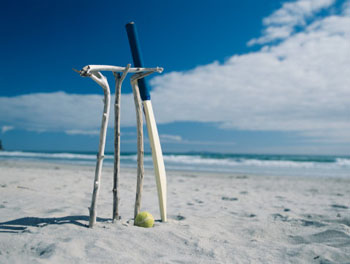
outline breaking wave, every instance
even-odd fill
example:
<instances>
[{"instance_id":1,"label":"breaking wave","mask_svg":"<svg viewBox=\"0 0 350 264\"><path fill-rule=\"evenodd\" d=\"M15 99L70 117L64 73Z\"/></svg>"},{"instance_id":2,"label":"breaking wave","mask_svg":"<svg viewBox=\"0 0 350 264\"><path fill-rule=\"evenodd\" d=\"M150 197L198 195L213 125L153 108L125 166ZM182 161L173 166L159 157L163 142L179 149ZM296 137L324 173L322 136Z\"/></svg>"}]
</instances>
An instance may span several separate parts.
<instances>
[{"instance_id":1,"label":"breaking wave","mask_svg":"<svg viewBox=\"0 0 350 264\"><path fill-rule=\"evenodd\" d=\"M263 174L273 174L277 173L290 174L328 174L341 172L343 175L350 176L350 157L344 156L324 156L302 155L276 155L232 154L194 153L187 153L185 154L164 154L164 159L166 167L170 169L211 171L224 172L252 173ZM32 160L84 164L94 164L96 160L96 153L88 152L81 152L77 153L69 152L35 152L13 151L0 151L0 159ZM137 155L134 153L122 153L120 158L122 166L132 167L136 167ZM146 169L152 167L152 156L146 153L144 159ZM114 157L112 153L106 153L105 158L105 163L110 166L113 164Z\"/></svg>"}]
</instances>

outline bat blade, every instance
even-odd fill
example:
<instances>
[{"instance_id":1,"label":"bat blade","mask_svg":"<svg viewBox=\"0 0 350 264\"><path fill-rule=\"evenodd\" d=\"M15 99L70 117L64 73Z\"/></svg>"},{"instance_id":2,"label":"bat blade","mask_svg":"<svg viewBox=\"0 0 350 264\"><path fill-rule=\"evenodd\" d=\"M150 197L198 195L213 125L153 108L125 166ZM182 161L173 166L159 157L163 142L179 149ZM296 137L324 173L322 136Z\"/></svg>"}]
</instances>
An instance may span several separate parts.
<instances>
[{"instance_id":1,"label":"bat blade","mask_svg":"<svg viewBox=\"0 0 350 264\"><path fill-rule=\"evenodd\" d=\"M158 132L151 102L150 100L144 100L143 103L146 120L149 138L152 151L152 156L154 167L157 187L159 203L160 212L162 221L165 222L167 221L167 202L166 204L167 196L166 175L163 156L159 138Z\"/></svg>"}]
</instances>

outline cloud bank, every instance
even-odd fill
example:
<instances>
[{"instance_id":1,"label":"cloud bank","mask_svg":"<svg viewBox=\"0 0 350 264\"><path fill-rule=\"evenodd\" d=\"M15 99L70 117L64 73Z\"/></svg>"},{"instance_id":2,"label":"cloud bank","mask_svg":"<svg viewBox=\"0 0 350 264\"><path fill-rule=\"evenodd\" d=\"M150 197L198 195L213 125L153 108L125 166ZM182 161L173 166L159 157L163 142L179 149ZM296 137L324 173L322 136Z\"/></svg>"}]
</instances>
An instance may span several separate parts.
<instances>
[{"instance_id":1,"label":"cloud bank","mask_svg":"<svg viewBox=\"0 0 350 264\"><path fill-rule=\"evenodd\" d=\"M344 131L350 131L350 18L344 8L339 14L329 15L315 20L307 25L300 31L294 33L278 44L265 44L260 51L232 57L222 64L216 62L185 72L175 72L154 78L152 84L154 88L153 97L158 110L157 114L162 122L168 122L184 120L190 121L195 120L205 122L219 122L222 127L245 130L256 130L295 131L319 140L340 141L350 142L350 134ZM289 3L284 5L266 20L269 28L271 20L275 23L288 6L290 10L293 5L298 6L302 3L309 2L309 8L303 8L308 16L315 10L328 6L333 1L320 1L318 6L313 6L314 1L298 1L293 4ZM295 18L286 18L285 24L295 25L303 15L295 12ZM289 12L292 17L294 12Z\"/></svg>"},{"instance_id":2,"label":"cloud bank","mask_svg":"<svg viewBox=\"0 0 350 264\"><path fill-rule=\"evenodd\" d=\"M12 129L16 128L34 131L63 131L68 134L73 135L79 134L86 135L99 135L99 129L101 124L103 105L103 95L97 95L68 94L64 92L57 92L53 93L42 93L30 94L13 97L0 97L0 125L3 131L10 124ZM133 99L131 95L127 95L122 97L122 122L124 126L131 126L136 124L135 113L133 103ZM111 107L111 113L109 125L113 125L114 111ZM115 100L113 95L110 102Z\"/></svg>"},{"instance_id":3,"label":"cloud bank","mask_svg":"<svg viewBox=\"0 0 350 264\"><path fill-rule=\"evenodd\" d=\"M328 10L334 6L334 0L301 0L286 3L263 21L264 28L262 35L249 41L249 45L261 45L261 50L241 55L234 55L222 64L216 62L183 72L172 72L152 79L151 84L153 88L152 95L157 122L168 123L179 121L214 122L227 129L270 131L294 131L317 140L327 141L350 142L350 57L350 26L349 1L344 1L341 10L320 16L319 12ZM102 110L102 95L80 95L59 92L44 94L32 94L13 97L0 97L0 128L5 126L38 131L64 131L68 134L97 134L100 126ZM135 126L135 113L132 95L122 95L122 126ZM112 113L110 125L113 119L113 109Z\"/></svg>"}]
</instances>

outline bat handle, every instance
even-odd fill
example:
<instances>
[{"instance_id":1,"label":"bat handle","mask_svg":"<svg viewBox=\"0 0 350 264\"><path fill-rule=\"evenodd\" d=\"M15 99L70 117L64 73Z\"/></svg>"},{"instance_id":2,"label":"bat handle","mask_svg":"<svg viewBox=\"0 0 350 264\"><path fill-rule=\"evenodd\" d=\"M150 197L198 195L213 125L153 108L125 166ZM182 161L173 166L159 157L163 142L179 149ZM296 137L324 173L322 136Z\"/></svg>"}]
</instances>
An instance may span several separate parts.
<instances>
[{"instance_id":1,"label":"bat handle","mask_svg":"<svg viewBox=\"0 0 350 264\"><path fill-rule=\"evenodd\" d=\"M131 22L125 25L128 37L130 47L134 64L135 67L143 67L142 56L136 26L134 22ZM144 78L139 80L138 79L138 84L140 92L141 99L144 101L146 100L150 100L150 94L145 80Z\"/></svg>"}]
</instances>

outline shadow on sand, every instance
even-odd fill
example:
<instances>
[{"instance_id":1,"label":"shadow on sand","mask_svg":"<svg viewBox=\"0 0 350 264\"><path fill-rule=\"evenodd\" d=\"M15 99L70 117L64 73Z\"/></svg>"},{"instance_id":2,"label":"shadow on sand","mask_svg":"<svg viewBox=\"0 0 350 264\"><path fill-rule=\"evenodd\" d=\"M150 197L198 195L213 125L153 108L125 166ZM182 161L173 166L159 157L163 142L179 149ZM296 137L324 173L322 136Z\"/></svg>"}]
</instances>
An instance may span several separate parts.
<instances>
[{"instance_id":1,"label":"shadow on sand","mask_svg":"<svg viewBox=\"0 0 350 264\"><path fill-rule=\"evenodd\" d=\"M81 221L88 222L90 217L82 215L77 216L73 216L46 218L32 217L28 217L20 218L4 222L0 222L0 233L17 233L24 232L29 227L43 227L48 225L52 225L73 224L82 227L88 227L88 225L80 222ZM110 221L110 219L97 217L97 222L105 222Z\"/></svg>"}]
</instances>

